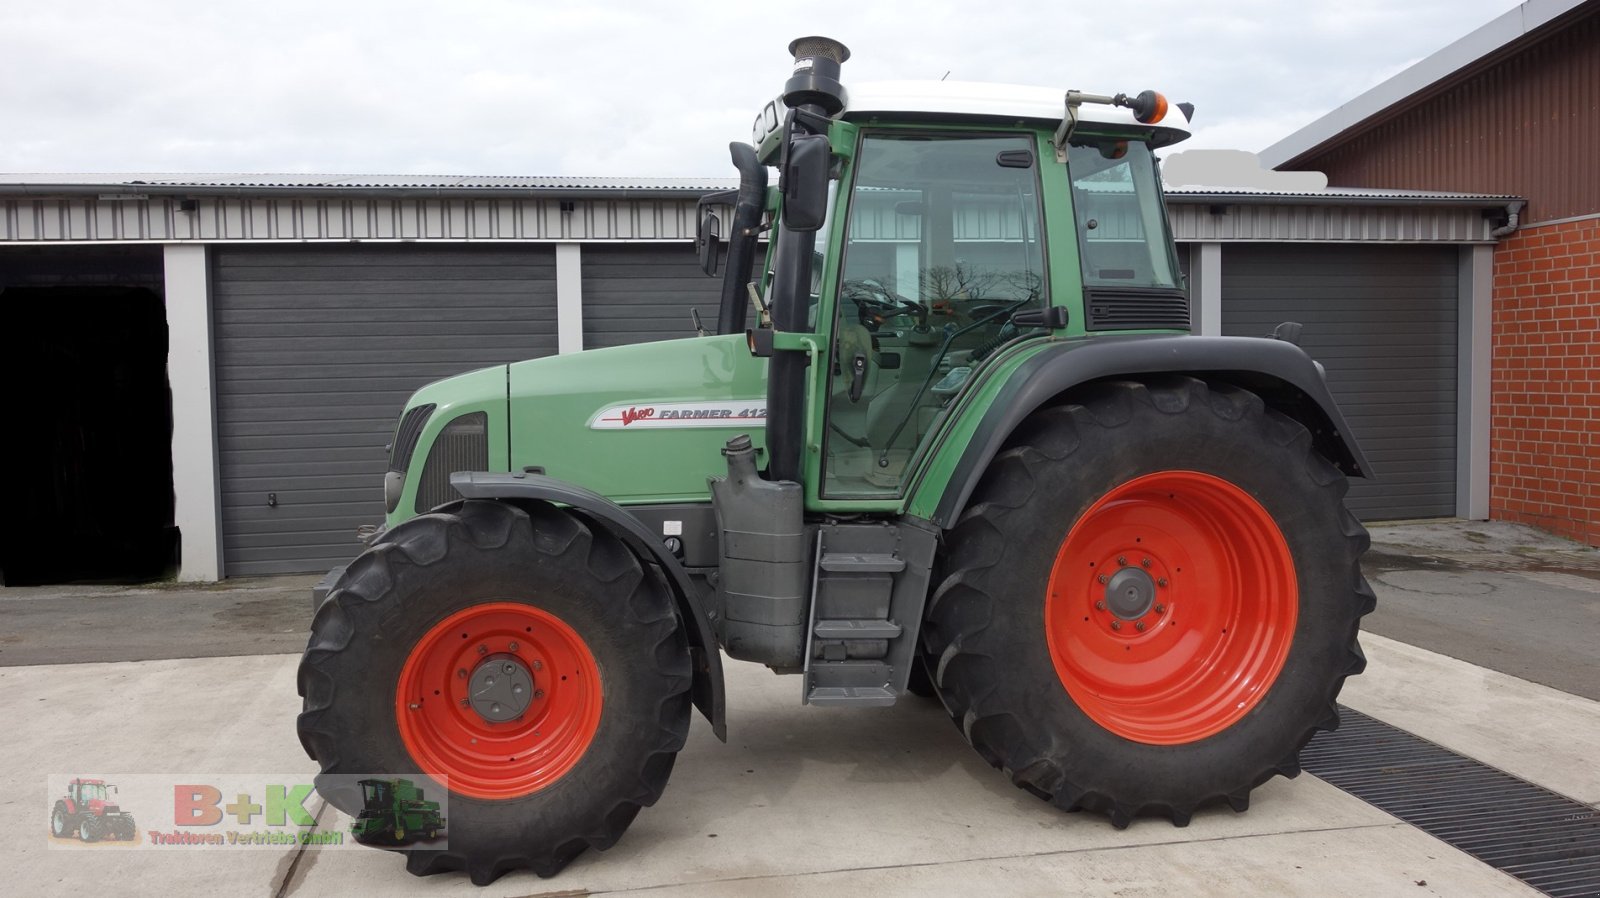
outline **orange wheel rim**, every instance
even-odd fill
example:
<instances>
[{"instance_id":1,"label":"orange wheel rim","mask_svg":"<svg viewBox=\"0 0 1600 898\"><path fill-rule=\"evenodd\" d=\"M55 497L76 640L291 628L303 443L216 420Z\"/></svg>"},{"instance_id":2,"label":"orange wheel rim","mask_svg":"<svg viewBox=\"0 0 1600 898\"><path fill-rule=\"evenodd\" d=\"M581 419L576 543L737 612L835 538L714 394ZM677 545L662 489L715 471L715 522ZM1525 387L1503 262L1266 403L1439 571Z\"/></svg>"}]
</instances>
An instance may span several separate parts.
<instances>
[{"instance_id":1,"label":"orange wheel rim","mask_svg":"<svg viewBox=\"0 0 1600 898\"><path fill-rule=\"evenodd\" d=\"M1289 653L1298 614L1297 583L1291 551L1271 515L1243 489L1216 476L1192 471L1164 471L1137 477L1111 490L1084 513L1063 540L1051 572L1045 603L1046 635L1055 669L1069 696L1087 715L1112 733L1141 743L1169 745L1199 741L1228 728L1250 712L1272 686Z\"/></svg>"},{"instance_id":2,"label":"orange wheel rim","mask_svg":"<svg viewBox=\"0 0 1600 898\"><path fill-rule=\"evenodd\" d=\"M601 717L602 687L598 665L584 640L568 624L546 610L513 601L477 605L452 614L431 628L413 647L401 671L395 694L395 710L401 740L415 762L429 775L445 777L452 792L476 798L505 799L531 794L556 782L580 761L595 736Z\"/></svg>"}]
</instances>

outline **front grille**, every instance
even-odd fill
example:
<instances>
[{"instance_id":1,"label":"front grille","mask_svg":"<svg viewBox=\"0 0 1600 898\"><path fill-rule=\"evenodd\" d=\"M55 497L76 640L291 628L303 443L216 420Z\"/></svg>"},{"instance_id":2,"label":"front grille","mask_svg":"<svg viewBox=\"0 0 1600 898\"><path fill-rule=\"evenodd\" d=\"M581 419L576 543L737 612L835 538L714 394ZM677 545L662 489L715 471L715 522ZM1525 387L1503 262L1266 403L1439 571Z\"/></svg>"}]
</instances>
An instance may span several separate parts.
<instances>
[{"instance_id":1,"label":"front grille","mask_svg":"<svg viewBox=\"0 0 1600 898\"><path fill-rule=\"evenodd\" d=\"M450 474L460 471L486 471L488 467L487 413L476 412L457 417L442 430L430 449L417 490L415 508L418 513L423 513L460 497L449 484Z\"/></svg>"},{"instance_id":2,"label":"front grille","mask_svg":"<svg viewBox=\"0 0 1600 898\"><path fill-rule=\"evenodd\" d=\"M424 427L435 408L435 404L424 404L408 410L401 419L394 440L391 444L389 470L403 473L408 470L411 458Z\"/></svg>"},{"instance_id":3,"label":"front grille","mask_svg":"<svg viewBox=\"0 0 1600 898\"><path fill-rule=\"evenodd\" d=\"M1189 329L1190 323L1188 299L1179 292L1158 292L1092 293L1086 298L1087 313L1086 329L1092 331L1161 329Z\"/></svg>"}]
</instances>

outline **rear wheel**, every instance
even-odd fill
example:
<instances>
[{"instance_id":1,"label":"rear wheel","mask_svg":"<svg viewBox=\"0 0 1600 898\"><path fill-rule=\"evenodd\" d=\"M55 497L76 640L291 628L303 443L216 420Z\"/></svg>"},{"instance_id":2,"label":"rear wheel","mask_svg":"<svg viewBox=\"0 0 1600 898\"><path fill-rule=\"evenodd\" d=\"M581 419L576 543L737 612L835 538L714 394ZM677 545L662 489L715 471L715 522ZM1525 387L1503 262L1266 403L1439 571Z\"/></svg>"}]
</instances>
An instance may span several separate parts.
<instances>
[{"instance_id":1,"label":"rear wheel","mask_svg":"<svg viewBox=\"0 0 1600 898\"><path fill-rule=\"evenodd\" d=\"M1243 811L1253 788L1276 774L1297 775L1299 751L1316 730L1337 727L1336 697L1344 679L1365 665L1356 642L1359 619L1374 603L1358 565L1367 533L1343 506L1345 478L1313 449L1308 431L1239 387L1174 377L1151 385L1129 382L1096 385L1066 404L1042 410L1022 426L991 466L947 542L946 577L931 600L923 646L937 661L934 677L941 697L975 748L1019 786L1059 806L1103 811L1120 827L1140 813L1161 814L1182 826L1200 805L1223 800Z\"/></svg>"},{"instance_id":2,"label":"rear wheel","mask_svg":"<svg viewBox=\"0 0 1600 898\"><path fill-rule=\"evenodd\" d=\"M332 804L353 815L362 805L361 796L342 774L425 774L432 790L449 783L449 850L408 850L408 870L418 875L464 869L481 886L518 867L551 877L584 849L612 846L640 810L658 800L688 731L690 670L687 646L668 592L618 540L573 514L539 503L524 509L497 502L467 501L406 521L350 565L316 615L298 679L305 706L298 722L302 745L323 766L317 788Z\"/></svg>"}]
</instances>

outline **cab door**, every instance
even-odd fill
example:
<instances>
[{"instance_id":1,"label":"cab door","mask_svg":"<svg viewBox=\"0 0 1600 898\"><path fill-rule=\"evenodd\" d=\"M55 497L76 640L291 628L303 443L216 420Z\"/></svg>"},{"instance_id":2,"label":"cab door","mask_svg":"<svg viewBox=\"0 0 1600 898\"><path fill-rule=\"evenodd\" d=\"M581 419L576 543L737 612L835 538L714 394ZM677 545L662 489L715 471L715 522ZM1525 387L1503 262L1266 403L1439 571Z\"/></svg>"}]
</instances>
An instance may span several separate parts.
<instances>
[{"instance_id":1,"label":"cab door","mask_svg":"<svg viewBox=\"0 0 1600 898\"><path fill-rule=\"evenodd\" d=\"M823 414L821 500L885 500L902 496L910 466L944 408L997 347L1018 333L1012 315L1048 304L1036 141L1030 133L865 131L858 146L848 198L846 230L841 239Z\"/></svg>"}]
</instances>

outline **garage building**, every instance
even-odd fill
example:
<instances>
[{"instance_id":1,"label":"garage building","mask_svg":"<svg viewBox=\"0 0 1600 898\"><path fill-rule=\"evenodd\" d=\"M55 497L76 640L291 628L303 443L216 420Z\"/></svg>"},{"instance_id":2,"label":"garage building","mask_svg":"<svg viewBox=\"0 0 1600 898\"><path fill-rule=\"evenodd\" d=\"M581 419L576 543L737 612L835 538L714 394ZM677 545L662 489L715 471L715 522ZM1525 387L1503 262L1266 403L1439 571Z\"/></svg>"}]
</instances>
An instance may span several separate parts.
<instances>
[{"instance_id":1,"label":"garage building","mask_svg":"<svg viewBox=\"0 0 1600 898\"><path fill-rule=\"evenodd\" d=\"M10 581L145 575L177 558L181 580L325 570L356 553L355 528L381 519L385 445L409 392L438 377L510 360L691 335L690 307L713 322L718 283L700 274L691 247L697 197L733 183L663 179L182 178L128 175L13 177L0 185L0 307L7 383L45 439L6 441L6 471L30 471L24 505L0 541L0 572ZM1494 231L1509 203L1503 196L1342 189L1302 194L1194 190L1169 192L1169 213L1191 284L1191 315L1196 333L1263 335L1285 319L1305 323L1304 347L1328 366L1330 384L1382 480L1352 485L1351 506L1367 520L1488 515L1487 347ZM109 569L84 572L82 539L126 544ZM40 546L78 545L48 558Z\"/></svg>"}]
</instances>

